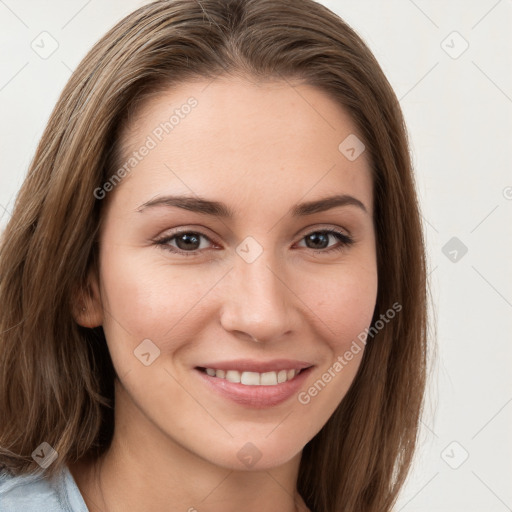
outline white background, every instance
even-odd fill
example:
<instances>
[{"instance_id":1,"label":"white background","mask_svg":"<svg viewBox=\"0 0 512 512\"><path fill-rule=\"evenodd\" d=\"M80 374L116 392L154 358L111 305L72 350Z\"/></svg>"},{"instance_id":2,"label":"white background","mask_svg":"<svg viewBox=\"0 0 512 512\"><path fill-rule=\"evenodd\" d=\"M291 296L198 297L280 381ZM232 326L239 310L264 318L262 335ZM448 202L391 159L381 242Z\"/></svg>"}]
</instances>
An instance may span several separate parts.
<instances>
[{"instance_id":1,"label":"white background","mask_svg":"<svg viewBox=\"0 0 512 512\"><path fill-rule=\"evenodd\" d=\"M346 20L363 38L375 54L401 102L408 127L425 224L433 302L436 319L438 352L429 387L429 397L415 466L395 511L505 512L512 509L512 388L511 384L512 272L511 258L512 194L512 0L451 1L401 0L383 1L326 0L322 2ZM0 226L4 225L50 113L73 69L96 41L116 22L146 1L50 0L0 0ZM58 42L58 49L45 60L30 47L45 30ZM467 247L467 254L461 252L462 243ZM445 246L455 236L455 245Z\"/></svg>"}]
</instances>

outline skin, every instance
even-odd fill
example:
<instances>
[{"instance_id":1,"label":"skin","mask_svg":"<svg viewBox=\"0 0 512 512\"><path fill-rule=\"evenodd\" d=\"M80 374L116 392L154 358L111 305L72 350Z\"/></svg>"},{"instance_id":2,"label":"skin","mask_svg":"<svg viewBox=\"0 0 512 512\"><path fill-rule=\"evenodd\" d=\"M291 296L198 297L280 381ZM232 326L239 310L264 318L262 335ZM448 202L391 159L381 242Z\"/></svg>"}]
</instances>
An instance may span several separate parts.
<instances>
[{"instance_id":1,"label":"skin","mask_svg":"<svg viewBox=\"0 0 512 512\"><path fill-rule=\"evenodd\" d=\"M306 405L300 403L296 394L282 404L258 410L233 402L207 388L194 369L200 362L242 358L265 360L287 358L310 362L314 367L301 390L307 390L349 347L358 334L370 325L377 294L376 250L372 206L372 179L366 153L351 162L337 149L341 141L358 130L345 110L322 91L311 86L279 81L256 83L245 78L221 77L212 82L200 81L184 83L151 99L125 129L121 139L127 154L141 147L149 134L192 95L199 103L109 194L100 239L99 276L90 274L90 296L82 297L87 311L77 314L77 322L88 327L102 325L116 371L116 426L112 446L99 461L85 460L69 466L90 511L175 511L223 512L239 510L289 512L303 509L296 485L302 449L325 424L346 393L360 364L362 350ZM164 205L137 212L137 208L157 195L186 194L224 202L237 213L233 219L223 219ZM347 194L359 199L367 211L352 204L294 219L288 212L295 204L336 194ZM205 235L195 250L176 238L166 246L195 252L195 256L176 255L154 241L178 229ZM331 235L316 245L306 236L323 229L339 229L355 241L339 251L324 252L341 243ZM160 355L147 367L133 353L143 339L149 339L160 349ZM256 260L248 264L235 250L250 235L264 250ZM236 455L248 441L257 447L262 459L248 469Z\"/></svg>"}]
</instances>

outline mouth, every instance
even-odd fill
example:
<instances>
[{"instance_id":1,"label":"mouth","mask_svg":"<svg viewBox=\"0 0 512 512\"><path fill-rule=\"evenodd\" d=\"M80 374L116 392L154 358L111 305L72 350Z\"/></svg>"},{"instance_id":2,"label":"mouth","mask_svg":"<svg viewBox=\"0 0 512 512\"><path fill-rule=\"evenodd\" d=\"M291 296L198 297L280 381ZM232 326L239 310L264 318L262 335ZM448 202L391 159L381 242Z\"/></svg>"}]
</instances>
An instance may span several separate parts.
<instances>
[{"instance_id":1,"label":"mouth","mask_svg":"<svg viewBox=\"0 0 512 512\"><path fill-rule=\"evenodd\" d=\"M206 368L198 367L197 369L205 373L209 376L219 379L223 379L232 383L238 383L247 386L275 386L292 380L305 369L282 369L277 371L263 372L263 373L252 371L224 370L225 369Z\"/></svg>"},{"instance_id":2,"label":"mouth","mask_svg":"<svg viewBox=\"0 0 512 512\"><path fill-rule=\"evenodd\" d=\"M194 370L208 390L238 405L259 409L275 406L288 400L297 394L314 368L313 364L287 360L278 360L266 363L259 363L252 361L238 361L211 363L195 367Z\"/></svg>"}]
</instances>

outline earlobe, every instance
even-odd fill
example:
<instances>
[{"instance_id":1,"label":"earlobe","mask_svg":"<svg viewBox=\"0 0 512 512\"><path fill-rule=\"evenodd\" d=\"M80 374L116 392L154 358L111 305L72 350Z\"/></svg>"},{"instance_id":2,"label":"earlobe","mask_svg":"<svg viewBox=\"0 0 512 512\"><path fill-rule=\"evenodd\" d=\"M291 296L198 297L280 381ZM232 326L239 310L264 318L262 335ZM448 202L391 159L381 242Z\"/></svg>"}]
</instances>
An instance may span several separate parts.
<instances>
[{"instance_id":1,"label":"earlobe","mask_svg":"<svg viewBox=\"0 0 512 512\"><path fill-rule=\"evenodd\" d=\"M101 298L99 291L98 281L92 269L87 277L87 283L83 286L73 295L71 307L73 316L76 322L83 327L92 328L101 326L103 322L103 312Z\"/></svg>"}]
</instances>

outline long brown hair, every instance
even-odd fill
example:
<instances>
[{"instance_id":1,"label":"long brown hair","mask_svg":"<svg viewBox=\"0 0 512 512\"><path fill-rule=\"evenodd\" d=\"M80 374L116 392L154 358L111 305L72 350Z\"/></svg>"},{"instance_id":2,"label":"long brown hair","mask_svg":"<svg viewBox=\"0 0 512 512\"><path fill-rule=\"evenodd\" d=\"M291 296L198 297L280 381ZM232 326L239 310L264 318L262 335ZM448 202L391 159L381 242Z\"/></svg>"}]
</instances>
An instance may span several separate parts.
<instances>
[{"instance_id":1,"label":"long brown hair","mask_svg":"<svg viewBox=\"0 0 512 512\"><path fill-rule=\"evenodd\" d=\"M303 449L297 489L313 512L366 511L390 511L409 469L416 443L425 386L427 347L427 295L424 244L405 126L398 100L372 53L357 34L329 9L311 0L161 0L144 5L114 26L90 51L76 69L57 102L32 161L1 242L0 253L0 462L15 475L40 470L30 454L44 441L60 454L45 474L54 475L66 463L91 454L99 455L107 449L113 434L114 371L101 327L93 329L81 328L74 319L72 301L97 263L97 237L103 206L93 192L111 178L120 161L119 134L134 109L145 97L187 80L236 73L261 79L297 80L320 88L348 111L360 131L370 158L374 190L374 220L377 238L378 294L373 322L397 302L403 309L368 341L358 373L343 401L319 433Z\"/></svg>"}]
</instances>

